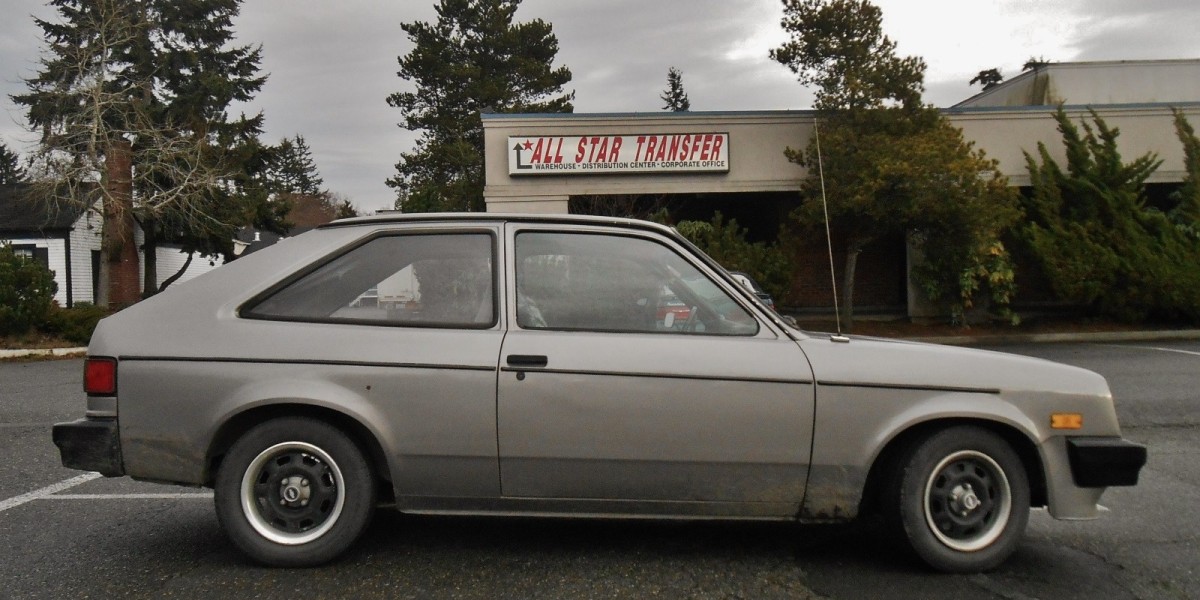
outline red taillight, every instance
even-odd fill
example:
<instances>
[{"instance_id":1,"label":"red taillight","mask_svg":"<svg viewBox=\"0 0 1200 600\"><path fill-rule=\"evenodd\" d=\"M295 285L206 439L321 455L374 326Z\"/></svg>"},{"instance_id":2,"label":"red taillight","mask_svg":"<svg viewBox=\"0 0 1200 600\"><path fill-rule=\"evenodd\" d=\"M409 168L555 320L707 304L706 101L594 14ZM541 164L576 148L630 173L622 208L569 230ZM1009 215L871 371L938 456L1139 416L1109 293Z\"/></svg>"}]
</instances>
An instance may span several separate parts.
<instances>
[{"instance_id":1,"label":"red taillight","mask_svg":"<svg viewBox=\"0 0 1200 600\"><path fill-rule=\"evenodd\" d=\"M112 358L88 358L85 363L84 384L85 393L97 395L114 395L116 391L116 360Z\"/></svg>"}]
</instances>

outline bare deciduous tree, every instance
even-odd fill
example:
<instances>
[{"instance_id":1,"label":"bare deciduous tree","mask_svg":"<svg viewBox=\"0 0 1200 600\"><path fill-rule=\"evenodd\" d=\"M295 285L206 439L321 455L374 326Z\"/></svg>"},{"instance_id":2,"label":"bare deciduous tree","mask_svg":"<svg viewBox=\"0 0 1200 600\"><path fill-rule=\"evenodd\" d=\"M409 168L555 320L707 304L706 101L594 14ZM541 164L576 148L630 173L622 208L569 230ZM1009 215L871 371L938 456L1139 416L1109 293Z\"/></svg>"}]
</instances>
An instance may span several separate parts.
<instances>
[{"instance_id":1,"label":"bare deciduous tree","mask_svg":"<svg viewBox=\"0 0 1200 600\"><path fill-rule=\"evenodd\" d=\"M220 133L229 128L256 124L256 119L229 125L223 111L232 99L249 99L265 79L256 76L259 50L243 47L228 48L231 20L238 12L238 0L189 0L182 2L111 0L51 0L62 21L36 20L47 40L38 75L26 81L28 94L14 95L13 100L28 107L29 124L41 137L41 144L31 157L30 177L34 197L55 205L81 205L104 214L97 304L125 305L138 300L139 260L133 236L138 221L146 234L146 294L156 292L154 250L167 227L173 236L198 238L233 231L227 201L235 192L230 181L240 166L229 160L227 149L217 142Z\"/></svg>"}]
</instances>

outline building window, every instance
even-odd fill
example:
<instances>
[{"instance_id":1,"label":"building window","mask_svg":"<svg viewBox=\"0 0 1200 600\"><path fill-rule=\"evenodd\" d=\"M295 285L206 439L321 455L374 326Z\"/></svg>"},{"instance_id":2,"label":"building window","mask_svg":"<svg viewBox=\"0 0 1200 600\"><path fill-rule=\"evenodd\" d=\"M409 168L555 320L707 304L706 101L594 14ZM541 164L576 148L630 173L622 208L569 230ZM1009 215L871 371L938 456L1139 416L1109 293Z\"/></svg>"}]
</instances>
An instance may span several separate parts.
<instances>
[{"instance_id":1,"label":"building window","mask_svg":"<svg viewBox=\"0 0 1200 600\"><path fill-rule=\"evenodd\" d=\"M40 248L32 244L15 244L11 246L15 255L39 262L44 267L49 269L49 264L48 249L44 248Z\"/></svg>"}]
</instances>

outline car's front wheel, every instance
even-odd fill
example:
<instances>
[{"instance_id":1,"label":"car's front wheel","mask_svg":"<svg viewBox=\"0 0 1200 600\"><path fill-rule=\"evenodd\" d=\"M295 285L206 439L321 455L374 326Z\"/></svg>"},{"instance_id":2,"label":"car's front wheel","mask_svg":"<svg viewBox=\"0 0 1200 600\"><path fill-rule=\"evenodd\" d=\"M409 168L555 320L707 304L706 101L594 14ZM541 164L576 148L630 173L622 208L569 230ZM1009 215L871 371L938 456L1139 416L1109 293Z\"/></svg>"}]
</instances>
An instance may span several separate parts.
<instances>
[{"instance_id":1,"label":"car's front wheel","mask_svg":"<svg viewBox=\"0 0 1200 600\"><path fill-rule=\"evenodd\" d=\"M218 518L231 541L252 558L268 565L296 567L322 564L338 556L358 538L371 518L374 507L373 481L370 466L356 444L339 429L311 418L291 417L267 421L249 430L234 443L223 459L215 481L215 501Z\"/></svg>"},{"instance_id":2,"label":"car's front wheel","mask_svg":"<svg viewBox=\"0 0 1200 600\"><path fill-rule=\"evenodd\" d=\"M922 560L936 569L947 572L976 572L994 568L1014 552L1022 536L1028 520L1030 497L1029 485L1023 464L1008 442L991 431L977 427L961 426L942 430L915 444L901 460L886 500L893 525Z\"/></svg>"}]
</instances>

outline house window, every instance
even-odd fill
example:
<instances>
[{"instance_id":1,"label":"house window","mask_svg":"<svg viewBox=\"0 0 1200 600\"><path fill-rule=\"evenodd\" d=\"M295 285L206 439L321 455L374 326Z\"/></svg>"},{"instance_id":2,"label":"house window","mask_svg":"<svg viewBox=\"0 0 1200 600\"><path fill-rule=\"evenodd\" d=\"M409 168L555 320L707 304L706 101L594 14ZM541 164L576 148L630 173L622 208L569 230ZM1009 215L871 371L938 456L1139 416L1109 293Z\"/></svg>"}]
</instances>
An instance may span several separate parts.
<instances>
[{"instance_id":1,"label":"house window","mask_svg":"<svg viewBox=\"0 0 1200 600\"><path fill-rule=\"evenodd\" d=\"M15 244L11 246L15 255L39 262L44 267L49 269L49 264L48 249L44 248L40 248L32 244Z\"/></svg>"}]
</instances>

